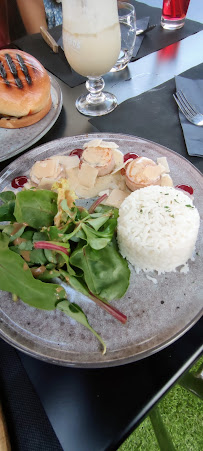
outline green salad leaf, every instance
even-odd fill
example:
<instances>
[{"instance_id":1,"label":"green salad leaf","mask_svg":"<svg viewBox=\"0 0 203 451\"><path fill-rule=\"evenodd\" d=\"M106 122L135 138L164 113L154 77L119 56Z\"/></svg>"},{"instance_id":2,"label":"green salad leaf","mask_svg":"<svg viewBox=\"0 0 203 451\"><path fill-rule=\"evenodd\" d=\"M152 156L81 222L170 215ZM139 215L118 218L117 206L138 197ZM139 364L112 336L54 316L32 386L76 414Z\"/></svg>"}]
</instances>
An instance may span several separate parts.
<instances>
[{"instance_id":1,"label":"green salad leaf","mask_svg":"<svg viewBox=\"0 0 203 451\"><path fill-rule=\"evenodd\" d=\"M15 195L13 191L4 191L0 193L0 201L1 199L3 203L6 203L10 201L15 201L16 196Z\"/></svg>"},{"instance_id":2,"label":"green salad leaf","mask_svg":"<svg viewBox=\"0 0 203 451\"><path fill-rule=\"evenodd\" d=\"M67 299L65 289L59 284L53 283L53 279L57 277L79 292L92 299L95 303L124 324L127 320L126 316L108 303L123 296L128 288L130 273L127 262L119 253L116 240L116 233L118 209L102 205L97 201L89 211L81 207L77 207L74 201L75 197L74 193L69 191L67 181L62 179L60 183L55 183L55 191L33 189L19 191L15 196L11 191L1 193L0 200L4 203L0 207L0 219L9 223L1 226L0 239L0 289L12 293L32 307L48 310L59 309L89 329L98 339L103 347L103 352L106 352L106 346L102 339L90 325L85 314L78 305L71 303Z\"/></svg>"},{"instance_id":3,"label":"green salad leaf","mask_svg":"<svg viewBox=\"0 0 203 451\"><path fill-rule=\"evenodd\" d=\"M8 247L7 237L2 233L0 233L0 289L14 294L20 298L26 303L33 307L48 310L54 309L57 301L66 298L65 290L60 285L54 284L48 284L34 278L27 264L21 257L21 256L11 251Z\"/></svg>"},{"instance_id":4,"label":"green salad leaf","mask_svg":"<svg viewBox=\"0 0 203 451\"><path fill-rule=\"evenodd\" d=\"M96 296L98 296L108 301L122 297L128 288L130 272L126 260L123 259L119 253L117 247L115 240L107 244L105 248L98 250L93 249L90 245L80 246L73 252L70 258L70 264L81 269L84 274L84 279L90 291Z\"/></svg>"},{"instance_id":5,"label":"green salad leaf","mask_svg":"<svg viewBox=\"0 0 203 451\"><path fill-rule=\"evenodd\" d=\"M49 226L53 224L54 217L57 212L57 193L51 191L45 190L28 190L26 191L21 191L17 193L16 198L14 211L14 215L18 223L25 223L30 226L36 229L40 228L44 226Z\"/></svg>"},{"instance_id":6,"label":"green salad leaf","mask_svg":"<svg viewBox=\"0 0 203 451\"><path fill-rule=\"evenodd\" d=\"M83 325L91 331L101 343L103 348L102 354L106 354L106 345L100 336L90 325L86 316L82 310L78 305L74 303L70 303L70 302L66 300L67 301L62 301L57 304L57 308Z\"/></svg>"},{"instance_id":7,"label":"green salad leaf","mask_svg":"<svg viewBox=\"0 0 203 451\"><path fill-rule=\"evenodd\" d=\"M0 206L0 221L15 221L14 213L15 201L15 194L11 191L6 191L1 193L0 194L0 201L1 199L3 203L4 204Z\"/></svg>"}]
</instances>

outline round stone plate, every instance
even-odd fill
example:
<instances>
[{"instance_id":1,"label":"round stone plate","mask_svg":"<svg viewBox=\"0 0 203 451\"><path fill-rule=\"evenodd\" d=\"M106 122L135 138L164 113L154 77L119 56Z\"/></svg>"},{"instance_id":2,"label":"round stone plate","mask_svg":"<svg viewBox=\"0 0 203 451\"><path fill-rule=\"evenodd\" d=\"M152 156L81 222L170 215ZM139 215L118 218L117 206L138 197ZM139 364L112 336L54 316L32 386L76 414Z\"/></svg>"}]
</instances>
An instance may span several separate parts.
<instances>
[{"instance_id":1,"label":"round stone plate","mask_svg":"<svg viewBox=\"0 0 203 451\"><path fill-rule=\"evenodd\" d=\"M52 106L49 112L45 117L35 124L30 126L17 129L8 129L0 128L0 161L6 160L20 153L34 144L42 138L50 129L56 121L61 111L62 107L62 94L61 89L56 79L50 76L51 84L51 88Z\"/></svg>"},{"instance_id":2,"label":"round stone plate","mask_svg":"<svg viewBox=\"0 0 203 451\"><path fill-rule=\"evenodd\" d=\"M60 365L82 367L102 367L119 365L134 361L145 357L164 348L176 340L195 324L202 314L203 289L202 285L202 222L197 242L195 260L189 262L189 272L185 274L179 271L163 275L149 274L157 279L157 285L148 279L145 274L136 275L131 267L130 287L123 298L111 303L127 316L127 323L123 325L79 293L72 290L69 291L69 299L79 304L87 316L90 323L102 337L107 346L106 355L102 355L100 345L96 338L83 326L69 319L66 315L59 311L45 311L33 308L19 300L13 303L11 295L6 292L1 292L0 302L1 312L1 321L0 326L2 338L15 347L34 357ZM185 159L174 152L158 144L136 137L118 134L95 134L81 136L69 137L50 142L34 149L21 156L7 167L0 175L0 187L1 191L5 188L10 189L10 182L14 177L26 174L37 159L43 159L55 154L68 154L72 149L83 147L84 143L94 138L100 138L116 142L123 153L132 152L154 159L163 156L167 158L174 184L188 184L194 188L194 202L199 211L201 218L203 211L202 196L203 178L200 172Z\"/></svg>"}]
</instances>

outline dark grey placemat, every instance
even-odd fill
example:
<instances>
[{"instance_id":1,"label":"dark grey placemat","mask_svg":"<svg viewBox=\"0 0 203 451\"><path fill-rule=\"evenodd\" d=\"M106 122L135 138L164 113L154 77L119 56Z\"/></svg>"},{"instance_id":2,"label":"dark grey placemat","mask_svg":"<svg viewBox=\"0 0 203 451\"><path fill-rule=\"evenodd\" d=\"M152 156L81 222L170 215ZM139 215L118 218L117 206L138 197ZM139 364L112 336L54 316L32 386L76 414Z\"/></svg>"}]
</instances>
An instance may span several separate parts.
<instances>
[{"instance_id":1,"label":"dark grey placemat","mask_svg":"<svg viewBox=\"0 0 203 451\"><path fill-rule=\"evenodd\" d=\"M133 55L131 59L131 61L133 61L135 60L138 53L142 44L144 39L145 39L145 34L140 35L136 36L136 39L133 51ZM150 17L149 16L147 17L143 17L139 19L136 20L136 29L141 29L145 30L148 26ZM150 31L149 32L150 34Z\"/></svg>"},{"instance_id":2,"label":"dark grey placemat","mask_svg":"<svg viewBox=\"0 0 203 451\"><path fill-rule=\"evenodd\" d=\"M202 30L203 28L203 24L192 20L186 19L184 27L178 30L174 31L165 30L161 27L160 23L161 19L161 8L152 7L134 0L129 0L129 3L132 3L135 7L137 18L148 16L150 16L149 25L156 24L157 26L153 30L146 34L141 47L137 54L135 59L141 58L151 53L159 50L165 47L181 40L189 36ZM160 0L160 6L162 6L162 1Z\"/></svg>"},{"instance_id":3,"label":"dark grey placemat","mask_svg":"<svg viewBox=\"0 0 203 451\"><path fill-rule=\"evenodd\" d=\"M138 37L136 46L141 45L138 52L135 46L136 53L132 60L138 59L163 48L197 32L203 29L203 24L193 21L187 19L183 28L176 31L170 31L164 30L160 25L161 13L161 9L152 7L134 0L129 0L135 7L137 19L150 17L149 24L157 24L157 26L143 37ZM86 79L70 69L66 63L62 61L60 57L51 50L43 40L40 34L33 35L28 35L14 41L14 45L36 57L44 66L48 70L71 87L77 86L85 81ZM58 26L50 30L50 34L54 37L57 42L60 37L62 32L62 27Z\"/></svg>"},{"instance_id":4,"label":"dark grey placemat","mask_svg":"<svg viewBox=\"0 0 203 451\"><path fill-rule=\"evenodd\" d=\"M175 151L188 159L203 171L203 161L201 157L192 157L188 155L179 119L178 108L173 98L176 88L174 78L142 94L127 100L122 103L111 113L105 116L92 118L88 120L96 129L102 132L123 133L134 135L156 142L169 148ZM188 70L181 75L195 80L201 78L203 73L203 63Z\"/></svg>"}]
</instances>

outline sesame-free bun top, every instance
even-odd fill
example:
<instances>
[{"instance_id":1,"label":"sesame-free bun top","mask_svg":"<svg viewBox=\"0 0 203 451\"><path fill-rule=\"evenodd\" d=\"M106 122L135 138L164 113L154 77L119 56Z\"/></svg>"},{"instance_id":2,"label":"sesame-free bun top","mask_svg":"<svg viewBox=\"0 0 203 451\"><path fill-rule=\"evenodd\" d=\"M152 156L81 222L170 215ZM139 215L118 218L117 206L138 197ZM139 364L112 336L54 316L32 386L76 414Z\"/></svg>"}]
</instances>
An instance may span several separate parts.
<instances>
[{"instance_id":1,"label":"sesame-free bun top","mask_svg":"<svg viewBox=\"0 0 203 451\"><path fill-rule=\"evenodd\" d=\"M49 77L47 72L38 60L29 54L16 49L4 49L0 51L0 115L5 116L10 116L19 118L41 112L50 103L50 92L51 86Z\"/></svg>"}]
</instances>

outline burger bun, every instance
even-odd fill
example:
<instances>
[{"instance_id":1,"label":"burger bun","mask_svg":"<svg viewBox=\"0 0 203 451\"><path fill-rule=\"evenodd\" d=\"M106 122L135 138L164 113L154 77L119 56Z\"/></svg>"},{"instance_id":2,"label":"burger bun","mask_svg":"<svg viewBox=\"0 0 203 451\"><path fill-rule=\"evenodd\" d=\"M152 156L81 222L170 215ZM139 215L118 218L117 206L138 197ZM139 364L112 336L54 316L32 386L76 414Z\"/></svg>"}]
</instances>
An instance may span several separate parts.
<instances>
[{"instance_id":1,"label":"burger bun","mask_svg":"<svg viewBox=\"0 0 203 451\"><path fill-rule=\"evenodd\" d=\"M37 59L25 52L15 49L4 49L0 51L0 128L17 128L26 127L36 123L40 120L48 113L51 108L52 103L51 96L51 84L49 76L46 70Z\"/></svg>"}]
</instances>

